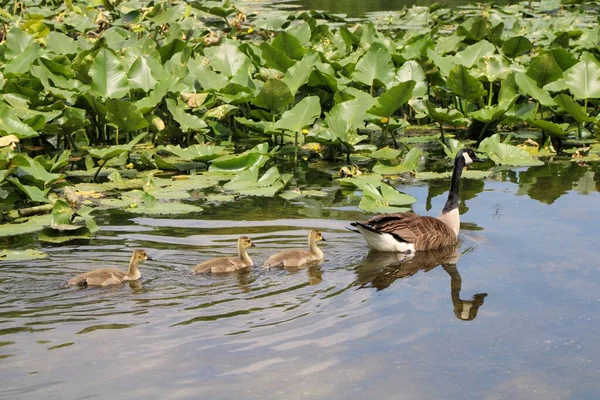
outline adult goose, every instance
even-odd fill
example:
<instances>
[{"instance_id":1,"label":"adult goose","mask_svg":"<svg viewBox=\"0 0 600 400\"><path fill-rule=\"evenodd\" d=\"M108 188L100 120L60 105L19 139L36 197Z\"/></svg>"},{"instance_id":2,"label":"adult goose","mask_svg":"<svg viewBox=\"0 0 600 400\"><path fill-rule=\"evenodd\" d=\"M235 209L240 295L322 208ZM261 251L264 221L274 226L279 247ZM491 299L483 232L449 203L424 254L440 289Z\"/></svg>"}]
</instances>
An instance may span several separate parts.
<instances>
[{"instance_id":1,"label":"adult goose","mask_svg":"<svg viewBox=\"0 0 600 400\"><path fill-rule=\"evenodd\" d=\"M455 244L460 226L460 217L458 209L460 179L464 167L475 162L482 162L471 149L462 149L457 153L454 163L451 185L447 200L441 213L438 217L422 216L409 212L377 215L364 222L355 222L351 224L362 234L371 249L384 252L411 252L437 249Z\"/></svg>"},{"instance_id":2,"label":"adult goose","mask_svg":"<svg viewBox=\"0 0 600 400\"><path fill-rule=\"evenodd\" d=\"M291 249L282 251L269 257L262 266L267 267L299 267L314 262L322 260L324 256L323 252L317 247L317 242L325 240L321 232L316 230L311 229L308 234L308 242L309 250Z\"/></svg>"},{"instance_id":3,"label":"adult goose","mask_svg":"<svg viewBox=\"0 0 600 400\"><path fill-rule=\"evenodd\" d=\"M254 246L250 238L241 235L237 242L238 257L224 257L214 258L203 262L193 268L194 273L224 273L233 272L245 268L254 266L253 262L247 253L247 249Z\"/></svg>"},{"instance_id":4,"label":"adult goose","mask_svg":"<svg viewBox=\"0 0 600 400\"><path fill-rule=\"evenodd\" d=\"M145 250L138 249L133 252L130 261L128 271L126 272L113 268L108 268L98 269L76 276L68 281L68 285L93 286L104 286L120 284L126 281L133 281L141 279L141 273L138 267L142 261L149 260Z\"/></svg>"}]
</instances>

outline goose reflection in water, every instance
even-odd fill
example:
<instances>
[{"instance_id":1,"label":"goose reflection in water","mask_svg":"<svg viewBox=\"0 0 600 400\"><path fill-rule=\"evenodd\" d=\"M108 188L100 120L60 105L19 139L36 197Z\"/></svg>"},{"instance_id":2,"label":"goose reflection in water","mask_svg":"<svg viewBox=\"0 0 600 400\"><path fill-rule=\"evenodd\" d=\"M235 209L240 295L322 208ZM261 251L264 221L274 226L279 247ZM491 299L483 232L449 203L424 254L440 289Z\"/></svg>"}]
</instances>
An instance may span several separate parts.
<instances>
[{"instance_id":1,"label":"goose reflection in water","mask_svg":"<svg viewBox=\"0 0 600 400\"><path fill-rule=\"evenodd\" d=\"M450 277L451 300L452 300L455 317L466 322L476 319L479 308L483 305L487 293L479 293L474 295L471 300L462 300L460 296L462 280L456 264L461 255L459 251L460 244L432 251L418 252L407 255L400 253L371 252L355 270L360 288L372 286L378 290L384 290L398 279L406 279L420 271L428 272L441 265Z\"/></svg>"}]
</instances>

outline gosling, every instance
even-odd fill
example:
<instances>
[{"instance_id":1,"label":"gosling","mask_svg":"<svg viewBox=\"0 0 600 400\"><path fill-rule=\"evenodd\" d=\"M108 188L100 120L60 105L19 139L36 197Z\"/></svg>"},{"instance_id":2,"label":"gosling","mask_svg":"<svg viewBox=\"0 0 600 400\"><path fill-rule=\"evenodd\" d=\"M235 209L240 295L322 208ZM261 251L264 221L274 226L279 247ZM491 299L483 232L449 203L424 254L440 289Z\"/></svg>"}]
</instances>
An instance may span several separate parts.
<instances>
[{"instance_id":1,"label":"gosling","mask_svg":"<svg viewBox=\"0 0 600 400\"><path fill-rule=\"evenodd\" d=\"M308 243L309 251L296 249L284 250L276 254L269 257L262 266L269 268L272 267L299 267L314 262L322 260L324 256L323 252L317 247L317 242L321 241L325 241L325 239L320 231L314 230L310 230L308 234Z\"/></svg>"},{"instance_id":2,"label":"gosling","mask_svg":"<svg viewBox=\"0 0 600 400\"><path fill-rule=\"evenodd\" d=\"M148 260L148 257L146 251L141 249L136 249L133 253L129 263L129 267L127 273L114 268L109 268L97 269L77 276L68 280L68 285L91 286L100 286L117 285L127 281L133 281L141 279L141 273L138 267L141 262Z\"/></svg>"},{"instance_id":3,"label":"gosling","mask_svg":"<svg viewBox=\"0 0 600 400\"><path fill-rule=\"evenodd\" d=\"M247 249L255 246L249 237L243 236L238 239L237 243L238 257L224 257L214 258L201 263L193 268L193 273L225 273L232 272L249 267L252 267L254 264L247 252Z\"/></svg>"}]
</instances>

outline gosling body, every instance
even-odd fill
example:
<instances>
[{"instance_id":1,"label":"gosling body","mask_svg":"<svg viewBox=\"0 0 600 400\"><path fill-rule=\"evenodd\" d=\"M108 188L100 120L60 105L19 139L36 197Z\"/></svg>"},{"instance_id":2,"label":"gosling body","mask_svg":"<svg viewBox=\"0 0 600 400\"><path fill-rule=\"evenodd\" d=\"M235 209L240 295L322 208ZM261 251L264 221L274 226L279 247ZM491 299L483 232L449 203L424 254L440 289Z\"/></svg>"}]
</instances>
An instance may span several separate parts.
<instances>
[{"instance_id":1,"label":"gosling body","mask_svg":"<svg viewBox=\"0 0 600 400\"><path fill-rule=\"evenodd\" d=\"M377 215L366 221L351 223L363 236L372 250L384 252L400 252L407 253L437 249L456 244L460 227L460 218L458 206L460 180L463 168L474 162L482 162L471 149L461 149L455 159L451 186L445 206L438 217L423 216L410 212Z\"/></svg>"},{"instance_id":2,"label":"gosling body","mask_svg":"<svg viewBox=\"0 0 600 400\"><path fill-rule=\"evenodd\" d=\"M101 286L116 285L128 281L133 281L141 279L141 273L139 269L139 264L143 261L147 260L148 256L144 250L135 250L133 253L129 263L129 267L127 273L115 268L107 268L97 269L77 276L68 280L68 285L91 286Z\"/></svg>"},{"instance_id":3,"label":"gosling body","mask_svg":"<svg viewBox=\"0 0 600 400\"><path fill-rule=\"evenodd\" d=\"M232 272L253 266L254 264L252 260L247 253L247 249L254 246L250 238L243 236L238 239L237 245L238 255L237 257L224 257L214 258L201 263L194 267L192 271L195 273L216 273L214 274Z\"/></svg>"},{"instance_id":4,"label":"gosling body","mask_svg":"<svg viewBox=\"0 0 600 400\"><path fill-rule=\"evenodd\" d=\"M310 263L322 260L324 257L322 250L318 248L317 243L322 240L325 241L321 232L314 230L310 230L308 234L308 242L309 250L292 249L288 250L284 250L276 254L269 257L263 265L265 267L300 267Z\"/></svg>"}]
</instances>

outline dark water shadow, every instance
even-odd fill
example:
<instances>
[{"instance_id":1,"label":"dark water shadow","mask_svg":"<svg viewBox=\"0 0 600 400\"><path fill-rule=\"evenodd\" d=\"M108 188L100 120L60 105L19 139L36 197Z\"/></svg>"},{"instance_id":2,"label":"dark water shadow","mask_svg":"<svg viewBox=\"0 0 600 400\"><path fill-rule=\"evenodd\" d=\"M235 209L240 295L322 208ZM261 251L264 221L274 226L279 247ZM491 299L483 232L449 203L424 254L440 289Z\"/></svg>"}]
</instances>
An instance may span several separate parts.
<instances>
[{"instance_id":1,"label":"dark water shadow","mask_svg":"<svg viewBox=\"0 0 600 400\"><path fill-rule=\"evenodd\" d=\"M407 279L419 272L426 273L441 265L450 277L450 291L454 313L457 319L465 321L470 321L475 319L480 308L484 303L487 293L477 293L468 300L461 299L462 278L458 270L457 263L461 255L459 251L460 244L432 251L418 252L413 254L370 252L367 256L355 269L357 277L356 284L361 288L372 287L379 291L388 288L398 279ZM473 248L468 248L463 253L470 252Z\"/></svg>"}]
</instances>

